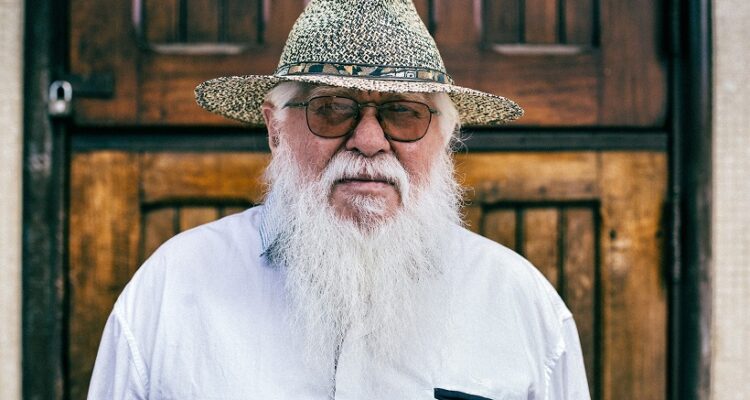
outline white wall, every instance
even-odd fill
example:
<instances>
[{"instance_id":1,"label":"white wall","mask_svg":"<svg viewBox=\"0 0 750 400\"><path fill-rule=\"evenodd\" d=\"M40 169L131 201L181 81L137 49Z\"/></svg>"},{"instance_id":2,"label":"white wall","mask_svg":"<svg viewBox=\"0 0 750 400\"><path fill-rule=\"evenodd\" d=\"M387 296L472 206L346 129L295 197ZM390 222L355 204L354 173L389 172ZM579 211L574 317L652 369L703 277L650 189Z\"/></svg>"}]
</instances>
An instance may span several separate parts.
<instances>
[{"instance_id":1,"label":"white wall","mask_svg":"<svg viewBox=\"0 0 750 400\"><path fill-rule=\"evenodd\" d=\"M0 52L3 58L0 70L0 153L0 399L21 399L21 389L20 356L21 350L21 186L22 176L21 164L22 144L22 112L23 0L0 0Z\"/></svg>"},{"instance_id":2,"label":"white wall","mask_svg":"<svg viewBox=\"0 0 750 400\"><path fill-rule=\"evenodd\" d=\"M750 6L750 2L746 0L714 0L714 157L713 250L714 259L713 282L712 388L711 399L716 400L750 398L750 112Z\"/></svg>"}]
</instances>

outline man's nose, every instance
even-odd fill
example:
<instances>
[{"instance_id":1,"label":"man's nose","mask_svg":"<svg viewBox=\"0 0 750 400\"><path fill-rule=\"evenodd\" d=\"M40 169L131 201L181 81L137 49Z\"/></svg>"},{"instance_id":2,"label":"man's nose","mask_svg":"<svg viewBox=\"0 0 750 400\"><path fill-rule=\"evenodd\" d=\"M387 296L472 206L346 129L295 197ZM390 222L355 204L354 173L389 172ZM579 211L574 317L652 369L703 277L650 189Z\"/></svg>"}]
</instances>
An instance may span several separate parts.
<instances>
[{"instance_id":1,"label":"man's nose","mask_svg":"<svg viewBox=\"0 0 750 400\"><path fill-rule=\"evenodd\" d=\"M377 117L377 110L375 107L368 106L361 108L360 120L352 133L347 140L346 145L347 150L357 151L366 156L371 157L383 152L383 153L391 151L390 143L385 136L384 132Z\"/></svg>"}]
</instances>

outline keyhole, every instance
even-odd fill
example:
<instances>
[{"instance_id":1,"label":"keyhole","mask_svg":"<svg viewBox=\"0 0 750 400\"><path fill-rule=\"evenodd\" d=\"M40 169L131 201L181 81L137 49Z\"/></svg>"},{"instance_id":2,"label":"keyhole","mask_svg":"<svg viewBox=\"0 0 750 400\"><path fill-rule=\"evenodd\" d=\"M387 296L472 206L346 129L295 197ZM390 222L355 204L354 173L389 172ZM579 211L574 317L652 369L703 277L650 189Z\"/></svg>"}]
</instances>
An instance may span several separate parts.
<instances>
[{"instance_id":1,"label":"keyhole","mask_svg":"<svg viewBox=\"0 0 750 400\"><path fill-rule=\"evenodd\" d=\"M70 114L72 95L72 87L68 81L54 81L49 88L48 100L49 98L49 112L51 116L65 116Z\"/></svg>"}]
</instances>

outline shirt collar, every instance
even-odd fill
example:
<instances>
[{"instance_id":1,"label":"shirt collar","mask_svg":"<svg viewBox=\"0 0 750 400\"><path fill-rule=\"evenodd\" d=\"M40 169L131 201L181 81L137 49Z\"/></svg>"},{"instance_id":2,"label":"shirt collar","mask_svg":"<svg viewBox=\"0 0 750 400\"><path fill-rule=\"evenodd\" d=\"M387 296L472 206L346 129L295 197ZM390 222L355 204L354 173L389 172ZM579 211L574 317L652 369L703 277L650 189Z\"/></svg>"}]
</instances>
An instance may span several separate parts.
<instances>
[{"instance_id":1,"label":"shirt collar","mask_svg":"<svg viewBox=\"0 0 750 400\"><path fill-rule=\"evenodd\" d=\"M260 223L259 232L262 249L262 254L267 255L267 251L278 235L278 225L273 221L269 211L268 203L271 200L267 198L265 204L261 206L260 217Z\"/></svg>"}]
</instances>

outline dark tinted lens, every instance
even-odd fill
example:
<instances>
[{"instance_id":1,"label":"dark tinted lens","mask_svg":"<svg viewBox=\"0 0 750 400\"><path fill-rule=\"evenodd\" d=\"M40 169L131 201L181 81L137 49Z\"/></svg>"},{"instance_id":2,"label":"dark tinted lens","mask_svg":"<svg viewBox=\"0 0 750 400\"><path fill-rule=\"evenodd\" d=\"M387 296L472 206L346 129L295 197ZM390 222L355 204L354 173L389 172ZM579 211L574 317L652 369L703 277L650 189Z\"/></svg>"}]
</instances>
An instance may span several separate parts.
<instances>
[{"instance_id":1,"label":"dark tinted lens","mask_svg":"<svg viewBox=\"0 0 750 400\"><path fill-rule=\"evenodd\" d=\"M425 104L419 102L405 101L395 101L393 102L383 103L379 108L381 123L386 134L395 140L408 141L412 141L417 140L424 136L429 126L431 119L431 113L429 107Z\"/></svg>"},{"instance_id":2,"label":"dark tinted lens","mask_svg":"<svg viewBox=\"0 0 750 400\"><path fill-rule=\"evenodd\" d=\"M353 99L329 96L312 98L307 107L307 119L310 130L317 135L325 137L337 137L345 135L350 132L353 127L358 111L358 105Z\"/></svg>"}]
</instances>

